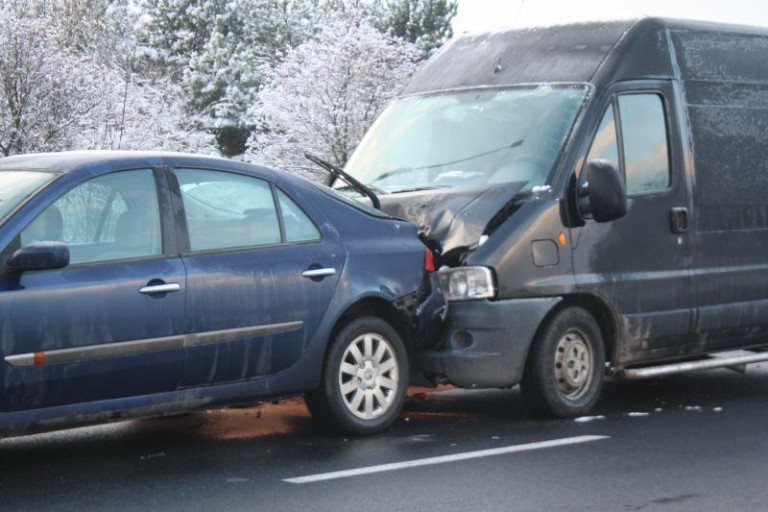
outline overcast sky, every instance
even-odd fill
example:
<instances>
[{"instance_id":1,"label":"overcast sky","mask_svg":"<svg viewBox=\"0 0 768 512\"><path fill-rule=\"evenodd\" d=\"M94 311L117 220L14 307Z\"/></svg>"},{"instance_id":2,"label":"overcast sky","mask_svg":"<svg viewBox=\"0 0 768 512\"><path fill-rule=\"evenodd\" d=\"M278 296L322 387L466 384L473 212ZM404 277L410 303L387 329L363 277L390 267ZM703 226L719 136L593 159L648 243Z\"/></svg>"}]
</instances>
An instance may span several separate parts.
<instances>
[{"instance_id":1,"label":"overcast sky","mask_svg":"<svg viewBox=\"0 0 768 512\"><path fill-rule=\"evenodd\" d=\"M502 28L536 26L599 19L623 19L644 15L649 15L721 21L745 24L768 26L768 1L764 0L550 0L459 0L458 14L454 20L454 31L457 36L465 31L473 32L488 31Z\"/></svg>"}]
</instances>

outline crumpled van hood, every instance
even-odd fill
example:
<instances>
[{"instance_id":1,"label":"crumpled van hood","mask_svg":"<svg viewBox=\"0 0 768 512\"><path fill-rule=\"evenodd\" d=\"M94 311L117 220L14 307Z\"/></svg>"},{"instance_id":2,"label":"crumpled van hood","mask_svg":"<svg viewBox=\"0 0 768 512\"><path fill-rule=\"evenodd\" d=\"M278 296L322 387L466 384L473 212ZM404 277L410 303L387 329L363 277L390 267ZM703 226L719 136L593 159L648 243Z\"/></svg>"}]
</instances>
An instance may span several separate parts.
<instances>
[{"instance_id":1,"label":"crumpled van hood","mask_svg":"<svg viewBox=\"0 0 768 512\"><path fill-rule=\"evenodd\" d=\"M522 190L527 182L514 182L490 186L459 189L441 188L379 196L382 210L391 215L408 220L417 226L421 237L434 249L438 249L444 257L458 250L467 249L478 243L490 221Z\"/></svg>"}]
</instances>

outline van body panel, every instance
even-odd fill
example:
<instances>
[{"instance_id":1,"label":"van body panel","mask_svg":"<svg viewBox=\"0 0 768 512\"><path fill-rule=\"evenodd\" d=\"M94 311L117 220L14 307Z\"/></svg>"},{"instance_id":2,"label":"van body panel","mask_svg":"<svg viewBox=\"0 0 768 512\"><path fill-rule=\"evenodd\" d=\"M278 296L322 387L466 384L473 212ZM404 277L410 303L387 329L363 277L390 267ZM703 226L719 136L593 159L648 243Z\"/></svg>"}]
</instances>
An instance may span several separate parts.
<instances>
[{"instance_id":1,"label":"van body panel","mask_svg":"<svg viewBox=\"0 0 768 512\"><path fill-rule=\"evenodd\" d=\"M403 91L404 95L428 92L481 86L488 87L549 82L590 82L608 52L627 31L632 22L608 22L590 26L592 30L584 30L584 26L535 28L513 31L464 36L448 43L414 75Z\"/></svg>"},{"instance_id":2,"label":"van body panel","mask_svg":"<svg viewBox=\"0 0 768 512\"><path fill-rule=\"evenodd\" d=\"M382 196L380 201L383 210L396 217L410 219L419 229L419 234L426 240L433 241L433 245L437 245L444 256L454 251L471 247L477 243L491 220L522 188L525 183L513 182L492 186L448 191L441 194L435 194L433 189L401 193L393 200L392 196Z\"/></svg>"},{"instance_id":3,"label":"van body panel","mask_svg":"<svg viewBox=\"0 0 768 512\"><path fill-rule=\"evenodd\" d=\"M670 40L680 71L681 84L684 90L694 149L696 216L694 226L693 292L697 300L698 313L697 328L706 351L768 342L768 263L765 257L768 246L768 160L765 153L768 146L768 38L765 31L745 34L743 30L718 33L694 28L670 29Z\"/></svg>"},{"instance_id":4,"label":"van body panel","mask_svg":"<svg viewBox=\"0 0 768 512\"><path fill-rule=\"evenodd\" d=\"M549 193L544 193L522 203L492 234L483 245L467 254L466 265L483 265L494 269L496 276L497 298L504 299L538 296L559 296L574 292L575 284L568 231L563 224L563 205L561 201L553 199ZM557 255L557 263L550 265L536 265L534 258L534 242L547 242L553 244ZM561 233L566 237L565 247L557 241Z\"/></svg>"},{"instance_id":5,"label":"van body panel","mask_svg":"<svg viewBox=\"0 0 768 512\"><path fill-rule=\"evenodd\" d=\"M468 206L452 207L440 196L470 194L460 182L420 192L418 199L394 192L382 197L387 209L424 227L424 218L437 219L444 228L431 230L438 263L452 267L477 265L491 268L495 277L496 295L493 299L449 304L446 329L434 348L417 355L415 371L460 385L514 385L520 380L531 341L557 303L584 306L600 324L609 361L614 370L700 356L717 350L756 347L768 343L768 121L768 29L670 19L648 18L622 22L601 22L519 30L460 37L447 45L416 73L403 92L403 98L437 97L465 92L584 84L588 91L544 183L529 184L503 194L508 201L487 201L483 193L466 198L478 215L468 215ZM598 224L584 207L585 173L600 131L611 118L615 126L616 164L627 188L627 213L620 219ZM668 164L668 181L642 183L642 153L661 132L665 143L647 159ZM530 121L519 149L533 148L543 122ZM655 128L642 119L652 111L637 106L646 101L660 112ZM475 345L456 348L451 344L459 332L470 333ZM505 365L510 357L520 359L497 372L493 363L480 361L496 353ZM493 165L510 165L516 153L508 153Z\"/></svg>"}]
</instances>

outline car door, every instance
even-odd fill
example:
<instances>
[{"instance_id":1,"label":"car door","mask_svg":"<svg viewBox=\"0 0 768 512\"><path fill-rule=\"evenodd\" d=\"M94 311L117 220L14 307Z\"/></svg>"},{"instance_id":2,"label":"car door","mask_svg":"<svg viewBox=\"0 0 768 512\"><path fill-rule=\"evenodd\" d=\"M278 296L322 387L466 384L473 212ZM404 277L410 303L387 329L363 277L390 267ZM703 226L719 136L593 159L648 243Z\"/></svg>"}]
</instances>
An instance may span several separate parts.
<instances>
[{"instance_id":1,"label":"car door","mask_svg":"<svg viewBox=\"0 0 768 512\"><path fill-rule=\"evenodd\" d=\"M70 263L65 268L17 273L5 271L0 278L0 316L2 323L2 353L5 363L0 370L3 388L0 398L0 411L46 407L174 390L178 385L183 359L181 355L185 278L182 262L175 252L173 237L161 228L164 213L171 209L163 174L151 169L134 169L100 175L73 187L50 204L18 234L12 245L24 246L40 241L64 241L70 249Z\"/></svg>"},{"instance_id":2,"label":"car door","mask_svg":"<svg viewBox=\"0 0 768 512\"><path fill-rule=\"evenodd\" d=\"M584 226L573 229L574 242L573 253L577 286L603 296L620 316L619 344L613 358L618 362L629 362L670 355L688 343L696 344L691 332L693 308L689 274L690 246L688 227L689 195L679 136L671 128L676 122L673 91L670 82L627 82L614 87L602 107L599 125L594 131L579 179L579 185L585 185L587 163L597 159L607 160L620 170L625 182L629 208L623 218L605 224L587 220Z\"/></svg>"},{"instance_id":3,"label":"car door","mask_svg":"<svg viewBox=\"0 0 768 512\"><path fill-rule=\"evenodd\" d=\"M318 224L295 201L268 181L254 176L212 169L177 168L174 172L188 233L183 259L187 273L187 332L206 339L206 343L190 350L183 381L186 386L235 381L264 376L284 370L297 361L319 326L335 290L344 260L343 251L336 241L319 229Z\"/></svg>"}]
</instances>

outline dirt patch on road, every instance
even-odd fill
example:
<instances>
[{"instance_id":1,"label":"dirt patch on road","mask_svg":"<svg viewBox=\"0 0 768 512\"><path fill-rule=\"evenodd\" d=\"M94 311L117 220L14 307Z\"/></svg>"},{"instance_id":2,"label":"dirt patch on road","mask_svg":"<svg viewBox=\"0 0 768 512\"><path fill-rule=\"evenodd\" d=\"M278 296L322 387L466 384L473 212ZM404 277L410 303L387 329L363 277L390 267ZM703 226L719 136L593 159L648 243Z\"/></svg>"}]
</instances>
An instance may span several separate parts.
<instances>
[{"instance_id":1,"label":"dirt patch on road","mask_svg":"<svg viewBox=\"0 0 768 512\"><path fill-rule=\"evenodd\" d=\"M195 419L202 422L198 432L204 437L221 440L237 440L298 433L298 431L312 429L311 417L301 396L273 402L262 402L252 407L211 409L194 413ZM440 386L436 388L416 387L409 388L406 407L413 403L426 401L436 394L453 388L449 386ZM402 414L409 415L408 411Z\"/></svg>"}]
</instances>

